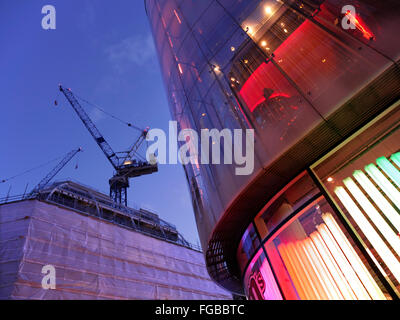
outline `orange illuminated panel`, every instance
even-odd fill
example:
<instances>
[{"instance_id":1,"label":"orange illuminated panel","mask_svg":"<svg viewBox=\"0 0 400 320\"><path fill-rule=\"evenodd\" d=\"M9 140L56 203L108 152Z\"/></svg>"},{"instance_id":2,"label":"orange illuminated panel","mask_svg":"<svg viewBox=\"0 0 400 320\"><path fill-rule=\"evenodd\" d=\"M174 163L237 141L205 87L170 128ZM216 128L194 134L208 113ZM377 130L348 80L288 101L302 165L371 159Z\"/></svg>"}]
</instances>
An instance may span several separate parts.
<instances>
[{"instance_id":1,"label":"orange illuminated panel","mask_svg":"<svg viewBox=\"0 0 400 320\"><path fill-rule=\"evenodd\" d=\"M332 214L327 211L330 207L324 200L320 198L297 215L295 219L289 221L277 231L277 235L266 243L265 247L277 279L286 299L325 300L383 300L387 298L339 226Z\"/></svg>"}]
</instances>

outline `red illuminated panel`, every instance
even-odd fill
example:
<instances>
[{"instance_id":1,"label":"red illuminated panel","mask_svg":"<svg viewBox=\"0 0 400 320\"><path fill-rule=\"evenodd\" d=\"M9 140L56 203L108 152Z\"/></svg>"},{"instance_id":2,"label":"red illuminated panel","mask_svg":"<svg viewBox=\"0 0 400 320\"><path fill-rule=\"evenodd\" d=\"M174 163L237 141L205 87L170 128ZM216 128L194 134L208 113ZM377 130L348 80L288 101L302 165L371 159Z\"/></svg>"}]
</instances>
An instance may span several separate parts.
<instances>
[{"instance_id":1,"label":"red illuminated panel","mask_svg":"<svg viewBox=\"0 0 400 320\"><path fill-rule=\"evenodd\" d=\"M240 94L244 100L251 112L253 112L256 107L267 100L282 97L286 98L290 98L289 94L281 92L273 92L267 99L264 94L264 89L276 87L269 79L269 74L273 71L269 69L273 66L266 63L262 63L253 73L242 87L240 91Z\"/></svg>"},{"instance_id":2,"label":"red illuminated panel","mask_svg":"<svg viewBox=\"0 0 400 320\"><path fill-rule=\"evenodd\" d=\"M267 100L271 100L277 98L289 98L292 96L284 91L289 91L289 84L271 63L267 63L263 62L249 77L240 90L240 94L251 112L253 112L259 105ZM305 35L309 34L310 30L312 27L310 23L305 22L296 29L275 51L275 56L284 56L287 51L291 52L293 45L298 45L298 43ZM273 91L273 93L266 97L264 90L267 89Z\"/></svg>"}]
</instances>

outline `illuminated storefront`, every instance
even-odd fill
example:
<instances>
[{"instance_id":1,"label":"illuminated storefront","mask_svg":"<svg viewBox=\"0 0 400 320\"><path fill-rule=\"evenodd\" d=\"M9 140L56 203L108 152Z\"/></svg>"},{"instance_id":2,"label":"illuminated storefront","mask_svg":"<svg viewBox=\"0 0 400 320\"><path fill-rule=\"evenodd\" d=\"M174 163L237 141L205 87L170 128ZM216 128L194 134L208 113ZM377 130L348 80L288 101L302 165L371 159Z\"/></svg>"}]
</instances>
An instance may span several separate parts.
<instances>
[{"instance_id":1,"label":"illuminated storefront","mask_svg":"<svg viewBox=\"0 0 400 320\"><path fill-rule=\"evenodd\" d=\"M253 299L394 299L400 297L400 137L397 128L400 118L400 71L398 65L400 58L400 45L397 34L400 27L400 2L352 1L356 12L342 11L349 1L335 0L280 1L230 0L145 0L146 8L152 27L173 119L177 120L179 128L255 129L255 170L251 176L236 176L233 165L186 165L185 170L191 191L197 223L210 275L225 288ZM356 29L343 29L342 20L351 18Z\"/></svg>"}]
</instances>

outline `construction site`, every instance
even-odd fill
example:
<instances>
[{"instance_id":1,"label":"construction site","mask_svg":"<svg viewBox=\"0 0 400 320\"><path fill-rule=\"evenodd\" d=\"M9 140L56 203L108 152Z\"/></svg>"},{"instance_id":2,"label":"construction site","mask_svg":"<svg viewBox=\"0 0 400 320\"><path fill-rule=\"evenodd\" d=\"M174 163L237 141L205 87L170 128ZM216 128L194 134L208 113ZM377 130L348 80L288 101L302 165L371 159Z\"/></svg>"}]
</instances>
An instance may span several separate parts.
<instances>
[{"instance_id":1,"label":"construction site","mask_svg":"<svg viewBox=\"0 0 400 320\"><path fill-rule=\"evenodd\" d=\"M125 124L139 131L138 138L128 150L123 152L114 152L71 90L60 86L59 88L83 124L109 161L114 170L114 175L109 179L110 193L107 195L81 183L69 180L53 182L55 176L78 154L84 150L80 147L69 152L32 190L20 195L8 195L0 200L0 299L176 299L180 300L195 299L219 300L233 298L230 294L220 288L209 278L201 248L186 241L174 225L160 218L158 214L147 209L128 207L127 195L129 179L158 172L158 167L154 158L149 163L139 152L141 145L145 140L148 129L140 129L129 123ZM54 271L54 279L49 282L45 279L48 266ZM3 179L3 184L12 179Z\"/></svg>"}]
</instances>

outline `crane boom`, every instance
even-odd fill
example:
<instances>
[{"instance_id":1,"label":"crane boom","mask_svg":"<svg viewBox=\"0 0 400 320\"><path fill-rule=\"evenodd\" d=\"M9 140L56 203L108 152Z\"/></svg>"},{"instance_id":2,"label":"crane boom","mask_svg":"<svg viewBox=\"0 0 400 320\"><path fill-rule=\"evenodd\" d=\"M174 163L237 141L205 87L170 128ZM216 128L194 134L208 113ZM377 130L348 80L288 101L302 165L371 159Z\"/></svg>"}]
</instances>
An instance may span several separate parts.
<instances>
[{"instance_id":1,"label":"crane boom","mask_svg":"<svg viewBox=\"0 0 400 320\"><path fill-rule=\"evenodd\" d=\"M95 125L78 101L70 89L65 88L61 85L59 85L59 89L64 95L71 105L87 129L95 140L114 168L117 171L120 164L119 159L116 154L100 132Z\"/></svg>"},{"instance_id":2,"label":"crane boom","mask_svg":"<svg viewBox=\"0 0 400 320\"><path fill-rule=\"evenodd\" d=\"M142 131L140 136L129 150L125 152L119 152L124 156L118 156L104 138L82 107L70 89L66 89L61 85L59 85L59 89L64 95L80 118L83 123L104 153L116 171L112 178L109 179L110 191L110 197L116 202L127 206L127 189L129 186L129 178L138 177L144 175L151 174L158 171L157 163L150 163L147 161L138 161L133 157L137 154L137 150L146 138L148 132L148 128ZM133 125L127 122L128 126L132 126Z\"/></svg>"},{"instance_id":3,"label":"crane boom","mask_svg":"<svg viewBox=\"0 0 400 320\"><path fill-rule=\"evenodd\" d=\"M59 171L63 169L68 162L78 153L83 150L81 149L83 148L78 148L78 149L70 151L62 160L61 162L57 164L57 166L52 169L38 184L32 191L31 194L35 193L41 190L45 187L46 187L49 182L56 176Z\"/></svg>"}]
</instances>

